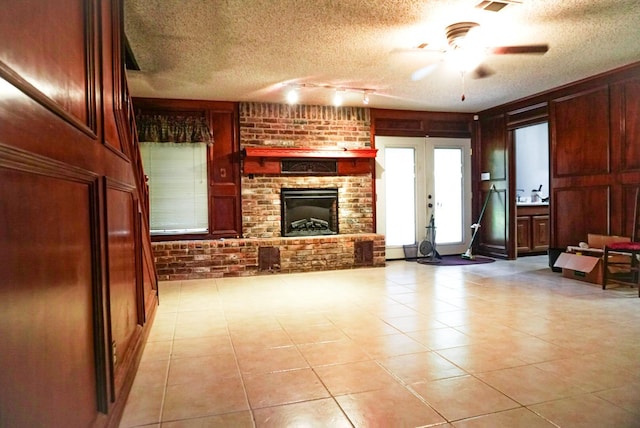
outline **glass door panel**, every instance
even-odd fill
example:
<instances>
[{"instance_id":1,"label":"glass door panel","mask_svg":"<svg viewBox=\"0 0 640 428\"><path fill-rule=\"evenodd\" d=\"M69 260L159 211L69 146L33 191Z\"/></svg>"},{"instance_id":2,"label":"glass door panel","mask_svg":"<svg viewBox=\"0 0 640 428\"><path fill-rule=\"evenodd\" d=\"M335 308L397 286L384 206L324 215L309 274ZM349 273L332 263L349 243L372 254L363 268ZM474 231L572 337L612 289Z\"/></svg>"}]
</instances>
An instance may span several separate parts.
<instances>
[{"instance_id":1,"label":"glass door panel","mask_svg":"<svg viewBox=\"0 0 640 428\"><path fill-rule=\"evenodd\" d=\"M386 236L386 259L400 259L405 257L404 250L404 245L414 245L424 238L425 229L425 182L424 153L425 149L424 138L376 137L376 147L378 151L376 159L376 232Z\"/></svg>"},{"instance_id":2,"label":"glass door panel","mask_svg":"<svg viewBox=\"0 0 640 428\"><path fill-rule=\"evenodd\" d=\"M462 162L462 150L458 148L434 148L434 176L435 198L435 225L437 230L436 243L441 244L461 243L463 239L463 197Z\"/></svg>"},{"instance_id":3,"label":"glass door panel","mask_svg":"<svg viewBox=\"0 0 640 428\"><path fill-rule=\"evenodd\" d=\"M415 148L386 147L384 151L385 165L385 190L387 206L393 206L394 210L388 210L386 217L386 243L390 246L398 246L411 244L415 243L416 229L416 207Z\"/></svg>"},{"instance_id":4,"label":"glass door panel","mask_svg":"<svg viewBox=\"0 0 640 428\"><path fill-rule=\"evenodd\" d=\"M465 252L471 239L471 173L470 140L453 138L427 138L426 160L428 169L432 171L433 188L435 205L433 212L436 229L436 249L441 254L461 254Z\"/></svg>"}]
</instances>

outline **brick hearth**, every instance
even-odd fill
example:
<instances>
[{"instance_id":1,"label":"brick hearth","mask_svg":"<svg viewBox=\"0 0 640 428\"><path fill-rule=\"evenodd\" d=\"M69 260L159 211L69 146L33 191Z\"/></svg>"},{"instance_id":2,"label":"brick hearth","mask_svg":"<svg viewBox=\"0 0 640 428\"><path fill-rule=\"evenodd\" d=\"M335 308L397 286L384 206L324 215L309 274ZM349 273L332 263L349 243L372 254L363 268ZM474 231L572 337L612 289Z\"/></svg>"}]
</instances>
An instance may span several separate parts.
<instances>
[{"instance_id":1,"label":"brick hearth","mask_svg":"<svg viewBox=\"0 0 640 428\"><path fill-rule=\"evenodd\" d=\"M381 267L385 265L385 247L384 236L375 234L358 234L354 235L321 236L300 238L232 239L211 241L167 242L153 243L159 280L177 280L211 278L227 276L248 276L266 273L282 273L340 269L348 269L356 267ZM269 268L259 269L259 252L260 248L278 248L280 257L279 265ZM371 260L359 259L356 249L357 242L372 242L373 251Z\"/></svg>"}]
</instances>

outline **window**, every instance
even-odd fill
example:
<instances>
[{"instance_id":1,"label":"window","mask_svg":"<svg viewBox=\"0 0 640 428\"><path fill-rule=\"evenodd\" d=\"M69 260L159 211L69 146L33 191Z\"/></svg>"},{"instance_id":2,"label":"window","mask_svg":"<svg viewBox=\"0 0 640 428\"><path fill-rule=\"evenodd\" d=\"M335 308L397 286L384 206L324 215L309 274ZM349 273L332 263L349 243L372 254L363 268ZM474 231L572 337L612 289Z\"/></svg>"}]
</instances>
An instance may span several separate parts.
<instances>
[{"instance_id":1,"label":"window","mask_svg":"<svg viewBox=\"0 0 640 428\"><path fill-rule=\"evenodd\" d=\"M197 234L208 232L208 203L207 186L208 182L207 169L207 143L169 143L141 142L140 148L144 169L149 178L150 208L150 231L152 235Z\"/></svg>"}]
</instances>

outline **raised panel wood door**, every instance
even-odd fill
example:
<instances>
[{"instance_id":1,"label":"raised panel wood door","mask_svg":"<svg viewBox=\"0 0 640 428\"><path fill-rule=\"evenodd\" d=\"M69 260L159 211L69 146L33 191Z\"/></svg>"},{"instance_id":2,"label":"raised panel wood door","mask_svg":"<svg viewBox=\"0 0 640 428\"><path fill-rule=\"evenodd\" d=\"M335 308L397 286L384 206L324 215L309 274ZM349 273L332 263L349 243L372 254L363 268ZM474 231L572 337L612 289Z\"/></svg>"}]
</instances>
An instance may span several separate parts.
<instances>
[{"instance_id":1,"label":"raised panel wood door","mask_svg":"<svg viewBox=\"0 0 640 428\"><path fill-rule=\"evenodd\" d=\"M512 251L509 247L509 240L517 237L510 238L509 217L510 202L508 198L508 142L505 116L500 114L493 116L485 117L480 120L480 140L481 138L478 169L480 173L487 175L488 179L479 182L478 189L473 198L474 212L479 215L485 202L487 202L478 235L478 248L480 253L501 257L515 257L515 244Z\"/></svg>"}]
</instances>

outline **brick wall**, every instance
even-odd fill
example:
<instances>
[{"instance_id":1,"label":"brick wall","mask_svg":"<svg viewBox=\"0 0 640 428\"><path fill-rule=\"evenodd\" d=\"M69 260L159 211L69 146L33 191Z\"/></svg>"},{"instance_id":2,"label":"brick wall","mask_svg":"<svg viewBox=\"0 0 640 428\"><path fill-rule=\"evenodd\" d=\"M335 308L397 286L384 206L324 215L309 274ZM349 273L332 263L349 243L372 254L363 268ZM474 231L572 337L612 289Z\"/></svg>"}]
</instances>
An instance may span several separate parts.
<instances>
[{"instance_id":1,"label":"brick wall","mask_svg":"<svg viewBox=\"0 0 640 428\"><path fill-rule=\"evenodd\" d=\"M253 103L241 103L240 108L240 138L242 147L364 148L370 146L370 120L369 109L356 107L313 106ZM284 187L295 188L311 187L322 188L338 188L339 230L341 234L370 233L374 232L372 178L370 174L347 176L284 176L258 175L242 177L242 193L243 233L245 237L260 238L280 237L280 189Z\"/></svg>"},{"instance_id":2,"label":"brick wall","mask_svg":"<svg viewBox=\"0 0 640 428\"><path fill-rule=\"evenodd\" d=\"M242 146L260 147L264 146L291 147L335 147L358 148L370 146L370 114L368 108L274 104L254 103L240 103L240 137Z\"/></svg>"}]
</instances>

